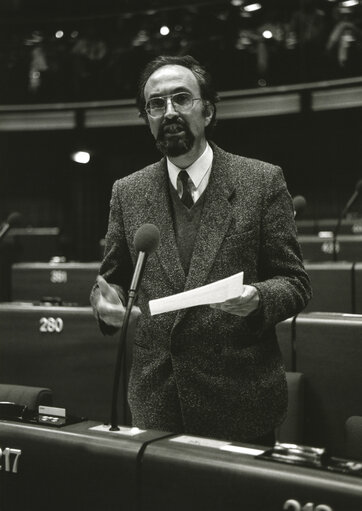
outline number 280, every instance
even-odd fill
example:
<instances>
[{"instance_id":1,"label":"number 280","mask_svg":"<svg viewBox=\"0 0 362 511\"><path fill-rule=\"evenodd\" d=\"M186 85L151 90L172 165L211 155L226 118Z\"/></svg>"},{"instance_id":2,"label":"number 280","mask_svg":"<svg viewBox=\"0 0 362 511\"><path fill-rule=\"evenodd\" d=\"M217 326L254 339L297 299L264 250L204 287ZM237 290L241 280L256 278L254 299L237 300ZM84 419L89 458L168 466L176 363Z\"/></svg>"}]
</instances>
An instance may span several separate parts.
<instances>
[{"instance_id":1,"label":"number 280","mask_svg":"<svg viewBox=\"0 0 362 511\"><path fill-rule=\"evenodd\" d=\"M44 317L40 318L40 324L39 331L43 333L60 333L63 329L63 322L62 318L58 317L54 318L55 317Z\"/></svg>"}]
</instances>

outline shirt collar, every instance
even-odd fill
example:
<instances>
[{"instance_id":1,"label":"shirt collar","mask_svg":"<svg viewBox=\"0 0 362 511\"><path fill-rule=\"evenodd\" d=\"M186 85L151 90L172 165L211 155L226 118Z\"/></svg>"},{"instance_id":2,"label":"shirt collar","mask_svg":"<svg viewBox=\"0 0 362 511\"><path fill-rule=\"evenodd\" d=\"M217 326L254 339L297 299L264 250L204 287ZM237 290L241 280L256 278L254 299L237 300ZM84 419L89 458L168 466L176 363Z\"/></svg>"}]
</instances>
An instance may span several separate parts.
<instances>
[{"instance_id":1,"label":"shirt collar","mask_svg":"<svg viewBox=\"0 0 362 511\"><path fill-rule=\"evenodd\" d=\"M206 146L204 151L201 156L186 169L195 187L198 188L205 175L210 168L212 164L213 156L213 152L210 146L207 141ZM169 178L174 188L177 189L177 176L181 169L176 166L167 158L167 166L168 170Z\"/></svg>"}]
</instances>

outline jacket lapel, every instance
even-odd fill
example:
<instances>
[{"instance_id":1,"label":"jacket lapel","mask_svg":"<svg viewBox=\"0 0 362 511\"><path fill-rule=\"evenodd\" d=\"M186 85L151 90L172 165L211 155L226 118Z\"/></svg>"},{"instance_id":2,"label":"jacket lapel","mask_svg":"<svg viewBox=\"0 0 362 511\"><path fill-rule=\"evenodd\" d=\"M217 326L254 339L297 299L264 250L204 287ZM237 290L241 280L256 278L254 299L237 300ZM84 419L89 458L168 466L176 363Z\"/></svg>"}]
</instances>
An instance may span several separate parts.
<instances>
[{"instance_id":1,"label":"jacket lapel","mask_svg":"<svg viewBox=\"0 0 362 511\"><path fill-rule=\"evenodd\" d=\"M234 190L234 184L228 171L231 164L226 153L213 144L214 157L212 169L208 186L205 192L205 200L200 222L199 230L196 239L188 275L186 279L179 256L174 229L166 161L164 157L156 167L149 184L146 196L146 200L148 207L146 214L146 222L154 223L160 229L160 246L156 253L172 290L172 294L178 293L204 285L210 270L232 220L232 211L230 200ZM178 311L175 324L183 318L188 309Z\"/></svg>"},{"instance_id":2,"label":"jacket lapel","mask_svg":"<svg viewBox=\"0 0 362 511\"><path fill-rule=\"evenodd\" d=\"M185 286L185 291L196 288L205 284L208 275L232 220L232 210L230 202L235 187L228 171L231 164L227 159L227 155L213 144L214 156L212 169L208 186L205 192L205 200L198 233L196 239L188 275ZM181 320L187 312L187 308L178 312L175 324Z\"/></svg>"},{"instance_id":3,"label":"jacket lapel","mask_svg":"<svg viewBox=\"0 0 362 511\"><path fill-rule=\"evenodd\" d=\"M160 245L156 253L162 267L169 281L174 294L184 291L185 281L185 274L180 259L178 251L173 223L173 218L169 187L166 159L164 157L159 163L153 176L147 194L148 209L147 216L147 221L155 224L160 229Z\"/></svg>"}]
</instances>

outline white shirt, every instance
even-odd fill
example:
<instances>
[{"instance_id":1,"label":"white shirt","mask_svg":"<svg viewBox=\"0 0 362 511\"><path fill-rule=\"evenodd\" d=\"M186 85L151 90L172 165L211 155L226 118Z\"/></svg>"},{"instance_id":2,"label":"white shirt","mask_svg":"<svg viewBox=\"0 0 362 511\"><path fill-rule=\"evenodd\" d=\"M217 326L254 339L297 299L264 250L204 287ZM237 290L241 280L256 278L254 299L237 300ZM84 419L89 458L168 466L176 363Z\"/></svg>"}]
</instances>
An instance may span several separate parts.
<instances>
[{"instance_id":1,"label":"white shirt","mask_svg":"<svg viewBox=\"0 0 362 511\"><path fill-rule=\"evenodd\" d=\"M207 187L211 171L213 156L213 152L209 144L207 142L205 150L201 156L187 168L185 169L188 173L192 182L190 190L194 203L195 203ZM167 166L169 178L172 185L181 198L182 190L178 190L177 183L177 177L181 169L176 166L167 158Z\"/></svg>"}]
</instances>

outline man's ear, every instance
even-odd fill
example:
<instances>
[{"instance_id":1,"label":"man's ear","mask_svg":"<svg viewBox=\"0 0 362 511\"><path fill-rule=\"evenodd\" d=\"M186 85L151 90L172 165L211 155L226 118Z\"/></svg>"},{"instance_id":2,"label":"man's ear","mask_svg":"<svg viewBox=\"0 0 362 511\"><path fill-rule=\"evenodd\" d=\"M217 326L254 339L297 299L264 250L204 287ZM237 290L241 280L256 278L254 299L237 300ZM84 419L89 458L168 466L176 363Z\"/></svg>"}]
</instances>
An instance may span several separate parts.
<instances>
[{"instance_id":1,"label":"man's ear","mask_svg":"<svg viewBox=\"0 0 362 511\"><path fill-rule=\"evenodd\" d=\"M210 123L214 114L214 107L210 102L206 102L205 101L204 106L205 125L206 126L208 126Z\"/></svg>"}]
</instances>

